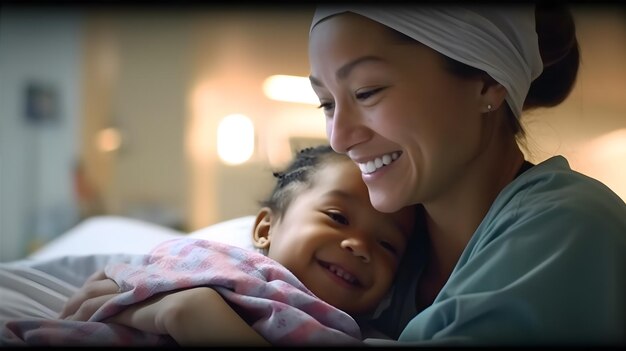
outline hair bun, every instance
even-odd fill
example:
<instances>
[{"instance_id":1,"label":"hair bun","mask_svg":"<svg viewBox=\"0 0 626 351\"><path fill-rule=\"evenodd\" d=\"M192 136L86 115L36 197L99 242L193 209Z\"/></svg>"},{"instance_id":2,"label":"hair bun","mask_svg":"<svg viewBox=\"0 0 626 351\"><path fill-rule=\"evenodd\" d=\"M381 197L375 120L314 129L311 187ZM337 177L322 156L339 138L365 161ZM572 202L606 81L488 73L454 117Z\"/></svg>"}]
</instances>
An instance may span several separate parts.
<instances>
[{"instance_id":1,"label":"hair bun","mask_svg":"<svg viewBox=\"0 0 626 351\"><path fill-rule=\"evenodd\" d=\"M524 106L524 110L540 107L549 107L558 105L566 99L572 91L577 76L580 60L580 55L573 16L568 7L563 4L553 3L536 3L535 15L536 19L536 28L539 48L544 67L542 74L532 82Z\"/></svg>"},{"instance_id":2,"label":"hair bun","mask_svg":"<svg viewBox=\"0 0 626 351\"><path fill-rule=\"evenodd\" d=\"M536 31L538 35L539 44L539 48L544 67L548 67L561 60L577 45L574 20L572 15L568 8L562 5L551 3L545 4L537 4L535 12L536 24Z\"/></svg>"}]
</instances>

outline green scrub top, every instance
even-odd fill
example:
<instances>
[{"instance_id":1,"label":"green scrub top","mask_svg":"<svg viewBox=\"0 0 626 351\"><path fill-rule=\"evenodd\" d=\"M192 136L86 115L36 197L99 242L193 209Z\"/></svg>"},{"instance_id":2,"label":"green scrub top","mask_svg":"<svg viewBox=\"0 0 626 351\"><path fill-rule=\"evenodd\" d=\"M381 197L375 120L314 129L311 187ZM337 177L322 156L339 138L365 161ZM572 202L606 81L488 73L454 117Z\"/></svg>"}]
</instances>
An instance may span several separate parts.
<instances>
[{"instance_id":1,"label":"green scrub top","mask_svg":"<svg viewBox=\"0 0 626 351\"><path fill-rule=\"evenodd\" d=\"M401 272L390 305L373 324L399 342L377 338L366 339L371 345L556 345L561 346L626 345L626 203L601 182L572 170L564 156L555 156L527 170L501 191L467 245L449 279L431 305L415 316L414 290L420 271ZM422 267L425 253L419 246L412 256L416 256L412 267Z\"/></svg>"}]
</instances>

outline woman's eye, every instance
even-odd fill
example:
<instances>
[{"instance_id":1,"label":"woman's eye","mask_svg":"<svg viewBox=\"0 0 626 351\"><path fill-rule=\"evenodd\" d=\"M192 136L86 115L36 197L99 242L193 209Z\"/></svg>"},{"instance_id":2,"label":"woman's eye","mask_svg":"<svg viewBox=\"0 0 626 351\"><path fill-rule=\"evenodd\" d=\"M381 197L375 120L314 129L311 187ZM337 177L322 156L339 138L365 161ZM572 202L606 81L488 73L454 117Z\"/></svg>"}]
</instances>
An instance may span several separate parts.
<instances>
[{"instance_id":1,"label":"woman's eye","mask_svg":"<svg viewBox=\"0 0 626 351\"><path fill-rule=\"evenodd\" d=\"M334 221L340 224L344 225L348 225L349 223L348 219L343 215L339 213L335 212L327 212L327 215Z\"/></svg>"},{"instance_id":2,"label":"woman's eye","mask_svg":"<svg viewBox=\"0 0 626 351\"><path fill-rule=\"evenodd\" d=\"M328 111L332 109L334 106L334 104L329 102L321 102L318 108L324 110L324 111Z\"/></svg>"},{"instance_id":3,"label":"woman's eye","mask_svg":"<svg viewBox=\"0 0 626 351\"><path fill-rule=\"evenodd\" d=\"M358 100L365 100L369 98L379 92L385 88L380 87L382 88L378 88L364 91L360 92L357 92L355 95Z\"/></svg>"}]
</instances>

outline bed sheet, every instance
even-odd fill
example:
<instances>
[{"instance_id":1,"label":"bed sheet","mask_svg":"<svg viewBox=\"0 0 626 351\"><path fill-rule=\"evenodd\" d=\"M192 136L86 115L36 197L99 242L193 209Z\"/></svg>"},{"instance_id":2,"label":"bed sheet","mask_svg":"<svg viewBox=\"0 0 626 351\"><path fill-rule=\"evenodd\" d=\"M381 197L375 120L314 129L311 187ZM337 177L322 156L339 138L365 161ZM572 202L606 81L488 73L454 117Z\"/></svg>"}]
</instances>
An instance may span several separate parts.
<instances>
[{"instance_id":1,"label":"bed sheet","mask_svg":"<svg viewBox=\"0 0 626 351\"><path fill-rule=\"evenodd\" d=\"M47 318L58 315L64 303L84 282L92 273L109 263L118 262L139 262L143 256L157 245L169 239L186 237L216 241L256 251L252 244L252 228L255 216L246 216L224 221L190 233L186 233L139 220L116 216L100 216L87 219L22 260L0 263L0 319L19 317L40 317Z\"/></svg>"}]
</instances>

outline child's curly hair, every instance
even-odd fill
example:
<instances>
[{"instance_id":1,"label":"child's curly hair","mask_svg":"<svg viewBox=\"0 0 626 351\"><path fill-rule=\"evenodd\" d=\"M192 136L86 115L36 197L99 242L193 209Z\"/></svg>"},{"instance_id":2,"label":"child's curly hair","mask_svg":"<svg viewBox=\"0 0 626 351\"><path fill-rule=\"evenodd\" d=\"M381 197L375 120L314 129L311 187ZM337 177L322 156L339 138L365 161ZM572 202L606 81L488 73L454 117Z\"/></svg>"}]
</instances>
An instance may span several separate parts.
<instances>
[{"instance_id":1,"label":"child's curly hair","mask_svg":"<svg viewBox=\"0 0 626 351\"><path fill-rule=\"evenodd\" d=\"M333 161L348 160L347 156L337 153L328 145L321 145L314 147L308 147L297 152L293 160L283 172L274 172L273 174L277 181L268 199L261 201L260 204L263 207L269 207L277 216L277 218L281 218L290 204L293 198L301 191L308 189L312 186L312 175L319 169L321 164Z\"/></svg>"}]
</instances>

